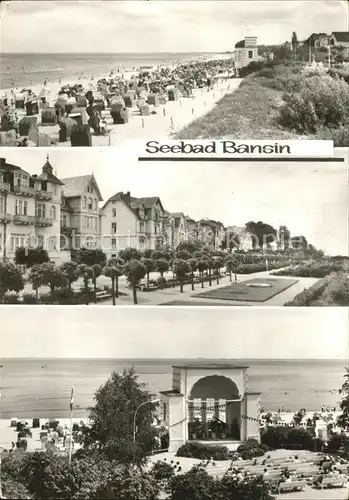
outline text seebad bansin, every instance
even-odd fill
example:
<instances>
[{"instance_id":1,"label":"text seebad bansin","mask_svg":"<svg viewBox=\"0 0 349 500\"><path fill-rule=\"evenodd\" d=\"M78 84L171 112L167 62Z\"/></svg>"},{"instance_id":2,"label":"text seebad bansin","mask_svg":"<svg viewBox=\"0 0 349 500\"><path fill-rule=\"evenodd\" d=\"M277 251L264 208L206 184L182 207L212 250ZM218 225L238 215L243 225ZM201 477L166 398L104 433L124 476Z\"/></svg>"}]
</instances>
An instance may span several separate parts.
<instances>
[{"instance_id":1,"label":"text seebad bansin","mask_svg":"<svg viewBox=\"0 0 349 500\"><path fill-rule=\"evenodd\" d=\"M270 144L251 144L225 140L221 141L211 141L203 144L191 142L179 141L174 144L162 144L157 141L150 141L146 143L146 152L150 154L216 154L214 153L223 154L291 154L291 149L290 145L282 145L278 143Z\"/></svg>"}]
</instances>

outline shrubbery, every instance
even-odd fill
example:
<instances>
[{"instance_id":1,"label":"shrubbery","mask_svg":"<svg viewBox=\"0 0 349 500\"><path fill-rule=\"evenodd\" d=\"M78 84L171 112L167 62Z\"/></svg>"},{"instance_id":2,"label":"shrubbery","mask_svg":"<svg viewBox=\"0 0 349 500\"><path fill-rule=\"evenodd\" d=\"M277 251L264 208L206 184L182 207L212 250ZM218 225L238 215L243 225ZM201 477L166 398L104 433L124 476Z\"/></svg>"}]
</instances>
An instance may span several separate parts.
<instances>
[{"instance_id":1,"label":"shrubbery","mask_svg":"<svg viewBox=\"0 0 349 500\"><path fill-rule=\"evenodd\" d=\"M339 263L335 263L327 264L319 262L313 262L306 264L302 264L294 266L290 266L280 271L272 273L273 275L282 276L305 277L323 278L335 271L339 271L343 269L343 266Z\"/></svg>"},{"instance_id":2,"label":"shrubbery","mask_svg":"<svg viewBox=\"0 0 349 500\"><path fill-rule=\"evenodd\" d=\"M316 76L305 78L301 90L297 93L287 93L283 96L285 103L280 109L279 122L283 127L302 133L309 133L314 134L321 128L325 127L330 128L337 128L349 123L349 86L344 80L332 78L330 75L324 76Z\"/></svg>"},{"instance_id":3,"label":"shrubbery","mask_svg":"<svg viewBox=\"0 0 349 500\"><path fill-rule=\"evenodd\" d=\"M203 460L208 460L212 458L214 460L229 460L229 455L228 448L224 446L214 446L206 445L202 443L193 441L189 441L180 447L177 451L177 456L182 457L196 458Z\"/></svg>"},{"instance_id":4,"label":"shrubbery","mask_svg":"<svg viewBox=\"0 0 349 500\"><path fill-rule=\"evenodd\" d=\"M237 449L237 453L240 455L243 460L247 460L251 459L255 457L259 457L264 455L268 449L267 445L261 444L256 440L254 439L248 439L248 440L240 444Z\"/></svg>"},{"instance_id":5,"label":"shrubbery","mask_svg":"<svg viewBox=\"0 0 349 500\"><path fill-rule=\"evenodd\" d=\"M300 293L295 296L293 300L285 303L284 306L297 307L307 307L313 305L313 302L317 300L323 293L326 288L327 284L326 278L315 283L310 287L305 289Z\"/></svg>"},{"instance_id":6,"label":"shrubbery","mask_svg":"<svg viewBox=\"0 0 349 500\"><path fill-rule=\"evenodd\" d=\"M302 449L313 451L314 447L314 438L307 430L302 427L269 426L266 431L262 432L261 438L262 444L264 444L271 448L277 449L284 448L293 448L296 446Z\"/></svg>"},{"instance_id":7,"label":"shrubbery","mask_svg":"<svg viewBox=\"0 0 349 500\"><path fill-rule=\"evenodd\" d=\"M237 268L237 273L240 274L249 274L259 272L266 271L266 265L265 261L257 264L239 264ZM268 270L277 269L284 267L287 264L284 262L269 262L268 265Z\"/></svg>"},{"instance_id":8,"label":"shrubbery","mask_svg":"<svg viewBox=\"0 0 349 500\"><path fill-rule=\"evenodd\" d=\"M313 284L311 287L307 288L297 295L296 295L292 301L285 303L285 306L297 307L308 306L349 306L349 279L346 273L333 273L328 276Z\"/></svg>"}]
</instances>

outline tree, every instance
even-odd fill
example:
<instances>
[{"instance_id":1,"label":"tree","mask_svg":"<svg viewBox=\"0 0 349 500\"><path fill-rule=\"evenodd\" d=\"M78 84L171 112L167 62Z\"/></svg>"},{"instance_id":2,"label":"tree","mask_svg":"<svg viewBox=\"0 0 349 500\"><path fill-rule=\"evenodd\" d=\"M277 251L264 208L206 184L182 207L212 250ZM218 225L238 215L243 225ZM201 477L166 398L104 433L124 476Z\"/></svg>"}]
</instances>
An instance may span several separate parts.
<instances>
[{"instance_id":1,"label":"tree","mask_svg":"<svg viewBox=\"0 0 349 500\"><path fill-rule=\"evenodd\" d=\"M102 273L102 268L99 264L95 264L91 266L91 267L93 275L92 274L92 279L94 290L94 303L97 303L97 279Z\"/></svg>"},{"instance_id":2,"label":"tree","mask_svg":"<svg viewBox=\"0 0 349 500\"><path fill-rule=\"evenodd\" d=\"M149 258L143 258L142 257L141 262L146 271L147 281L147 286L149 290L149 277L150 273L156 270L155 263L155 262L153 259Z\"/></svg>"},{"instance_id":3,"label":"tree","mask_svg":"<svg viewBox=\"0 0 349 500\"><path fill-rule=\"evenodd\" d=\"M30 268L35 264L39 264L50 261L47 251L41 247L33 248L20 247L16 249L15 256L15 263L18 265L24 265L28 268Z\"/></svg>"},{"instance_id":4,"label":"tree","mask_svg":"<svg viewBox=\"0 0 349 500\"><path fill-rule=\"evenodd\" d=\"M24 289L24 280L19 268L13 264L9 262L0 262L0 304L3 304L4 297L7 292L12 291L17 293Z\"/></svg>"},{"instance_id":5,"label":"tree","mask_svg":"<svg viewBox=\"0 0 349 500\"><path fill-rule=\"evenodd\" d=\"M79 439L85 448L93 449L97 448L105 453L109 459L115 459L124 463L143 463L147 453L154 449L158 430L153 425L156 403L141 404L152 400L153 396L146 388L145 384L140 383L134 369L126 370L121 374L113 372L108 380L95 393L95 405L90 408L89 416L92 424L83 429ZM133 422L136 414L136 443L133 442Z\"/></svg>"},{"instance_id":6,"label":"tree","mask_svg":"<svg viewBox=\"0 0 349 500\"><path fill-rule=\"evenodd\" d=\"M95 263L103 267L106 261L106 255L101 249L97 249L81 248L76 253L74 256L74 259L77 263L86 265L87 266L93 266Z\"/></svg>"},{"instance_id":7,"label":"tree","mask_svg":"<svg viewBox=\"0 0 349 500\"><path fill-rule=\"evenodd\" d=\"M167 272L169 269L169 264L167 260L163 258L161 258L155 261L155 267L158 272L160 272L161 277L163 277L164 272Z\"/></svg>"},{"instance_id":8,"label":"tree","mask_svg":"<svg viewBox=\"0 0 349 500\"><path fill-rule=\"evenodd\" d=\"M204 270L205 272L208 268L208 263L206 258L203 257L205 256L201 256L198 261L197 267L199 271L201 279L201 288L204 288Z\"/></svg>"},{"instance_id":9,"label":"tree","mask_svg":"<svg viewBox=\"0 0 349 500\"><path fill-rule=\"evenodd\" d=\"M208 267L209 287L210 286L212 286L212 270L214 266L214 262L213 258L209 257L206 260Z\"/></svg>"},{"instance_id":10,"label":"tree","mask_svg":"<svg viewBox=\"0 0 349 500\"><path fill-rule=\"evenodd\" d=\"M191 272L191 278L192 288L193 292L195 288L194 285L194 279L195 275L194 274L195 272L198 268L198 263L197 259L193 258L191 258L188 262Z\"/></svg>"},{"instance_id":11,"label":"tree","mask_svg":"<svg viewBox=\"0 0 349 500\"><path fill-rule=\"evenodd\" d=\"M183 249L177 249L175 253L175 259L188 260L190 259L191 255L187 250Z\"/></svg>"},{"instance_id":12,"label":"tree","mask_svg":"<svg viewBox=\"0 0 349 500\"><path fill-rule=\"evenodd\" d=\"M346 368L346 371L344 375L344 382L341 387L339 391L340 395L342 396L342 400L340 404L340 408L342 413L338 418L337 425L346 431L349 429L349 368Z\"/></svg>"},{"instance_id":13,"label":"tree","mask_svg":"<svg viewBox=\"0 0 349 500\"><path fill-rule=\"evenodd\" d=\"M65 277L68 283L68 288L71 293L72 289L72 283L73 283L78 280L80 275L79 272L79 266L76 262L72 261L67 261L62 264L59 269Z\"/></svg>"},{"instance_id":14,"label":"tree","mask_svg":"<svg viewBox=\"0 0 349 500\"><path fill-rule=\"evenodd\" d=\"M301 251L305 252L307 251L308 243L306 238L304 238L306 237L301 235L299 236L295 236L290 239L292 249L297 251Z\"/></svg>"},{"instance_id":15,"label":"tree","mask_svg":"<svg viewBox=\"0 0 349 500\"><path fill-rule=\"evenodd\" d=\"M223 266L223 260L220 258L215 258L213 261L213 266L216 271L216 274L217 284L219 284L220 272L220 270Z\"/></svg>"},{"instance_id":16,"label":"tree","mask_svg":"<svg viewBox=\"0 0 349 500\"><path fill-rule=\"evenodd\" d=\"M116 304L115 297L119 297L118 290L118 278L124 274L124 268L125 264L123 260L119 258L115 259L108 259L106 266L103 270L103 274L111 279L112 285L112 302L114 306Z\"/></svg>"},{"instance_id":17,"label":"tree","mask_svg":"<svg viewBox=\"0 0 349 500\"><path fill-rule=\"evenodd\" d=\"M35 282L41 284L38 286L48 286L50 289L51 295L53 294L56 288L67 286L68 282L66 277L60 269L55 264L51 262L40 264L33 266L32 270L36 273Z\"/></svg>"},{"instance_id":18,"label":"tree","mask_svg":"<svg viewBox=\"0 0 349 500\"><path fill-rule=\"evenodd\" d=\"M278 230L278 245L281 250L288 251L289 247L290 239L291 234L287 226L280 226Z\"/></svg>"},{"instance_id":19,"label":"tree","mask_svg":"<svg viewBox=\"0 0 349 500\"><path fill-rule=\"evenodd\" d=\"M137 297L137 286L142 278L143 279L146 274L146 270L142 263L135 259L131 259L126 263L125 268L125 273L128 283L132 286L134 304L138 304Z\"/></svg>"},{"instance_id":20,"label":"tree","mask_svg":"<svg viewBox=\"0 0 349 500\"><path fill-rule=\"evenodd\" d=\"M182 259L175 259L173 263L173 265L172 269L180 283L180 292L183 293L183 283L186 276L190 271L190 267L188 262L186 260Z\"/></svg>"},{"instance_id":21,"label":"tree","mask_svg":"<svg viewBox=\"0 0 349 500\"><path fill-rule=\"evenodd\" d=\"M299 45L298 38L296 32L293 32L292 35L291 43L292 49L294 53L295 61L297 56L297 52Z\"/></svg>"},{"instance_id":22,"label":"tree","mask_svg":"<svg viewBox=\"0 0 349 500\"><path fill-rule=\"evenodd\" d=\"M90 288L89 283L91 279L93 279L94 272L92 266L89 266L85 264L80 264L79 267L79 275L82 277L84 285L83 286L83 292L85 295L85 305L88 305L90 300Z\"/></svg>"},{"instance_id":23,"label":"tree","mask_svg":"<svg viewBox=\"0 0 349 500\"><path fill-rule=\"evenodd\" d=\"M230 255L228 259L228 256L225 262L226 270L226 271L230 273L230 282L232 282L232 272L234 272L235 278L235 282L237 282L237 266L238 264L236 259L235 259L231 256Z\"/></svg>"},{"instance_id":24,"label":"tree","mask_svg":"<svg viewBox=\"0 0 349 500\"><path fill-rule=\"evenodd\" d=\"M140 260L141 258L141 254L138 250L134 248L129 247L127 248L119 251L119 258L123 260L124 262L128 262L132 260Z\"/></svg>"}]
</instances>

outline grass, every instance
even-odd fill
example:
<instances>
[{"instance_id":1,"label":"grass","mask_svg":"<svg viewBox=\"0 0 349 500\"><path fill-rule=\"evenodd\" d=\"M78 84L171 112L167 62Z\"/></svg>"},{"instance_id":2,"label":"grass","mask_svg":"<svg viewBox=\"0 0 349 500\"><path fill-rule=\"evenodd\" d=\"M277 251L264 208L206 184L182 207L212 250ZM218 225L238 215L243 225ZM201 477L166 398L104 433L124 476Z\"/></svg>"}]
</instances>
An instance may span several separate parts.
<instances>
[{"instance_id":1,"label":"grass","mask_svg":"<svg viewBox=\"0 0 349 500\"><path fill-rule=\"evenodd\" d=\"M222 139L226 137L233 137L237 139L251 139L251 137L257 137L261 139L283 140L300 138L298 134L282 129L276 122L279 108L283 102L282 97L283 92L275 89L264 86L258 78L247 77L236 91L226 95L218 101L214 109L185 127L176 134L175 139Z\"/></svg>"},{"instance_id":2,"label":"grass","mask_svg":"<svg viewBox=\"0 0 349 500\"><path fill-rule=\"evenodd\" d=\"M209 290L199 294L193 295L193 297L214 299L219 300L227 300L253 302L264 302L285 290L296 283L299 280L289 279L255 278L257 279L248 280L241 283L237 283L217 289ZM245 285L257 284L259 283L266 283L272 286L263 288L254 288Z\"/></svg>"}]
</instances>

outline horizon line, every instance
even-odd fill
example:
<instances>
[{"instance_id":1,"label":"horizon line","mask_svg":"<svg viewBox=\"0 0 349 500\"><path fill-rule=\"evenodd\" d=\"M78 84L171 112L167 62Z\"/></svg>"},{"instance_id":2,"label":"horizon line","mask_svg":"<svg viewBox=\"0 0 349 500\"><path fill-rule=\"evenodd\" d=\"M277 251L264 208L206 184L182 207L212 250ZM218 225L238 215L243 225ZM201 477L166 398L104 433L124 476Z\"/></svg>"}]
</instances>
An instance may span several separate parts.
<instances>
[{"instance_id":1,"label":"horizon line","mask_svg":"<svg viewBox=\"0 0 349 500\"><path fill-rule=\"evenodd\" d=\"M172 361L187 360L203 362L206 361L212 362L219 361L239 361L243 362L248 361L262 361L260 360L269 361L345 361L349 362L348 357L338 358L324 358L320 357L316 358L264 358L260 357L252 358L216 358L200 357L196 358L178 357L173 358L161 357L151 358L147 357L143 358L135 357L125 357L117 358L101 357L97 358L91 357L44 357L40 356L24 357L7 357L1 356L0 360L37 360L41 359L50 360L90 360L131 361Z\"/></svg>"}]
</instances>

